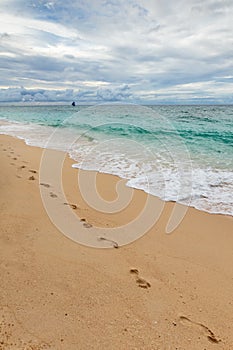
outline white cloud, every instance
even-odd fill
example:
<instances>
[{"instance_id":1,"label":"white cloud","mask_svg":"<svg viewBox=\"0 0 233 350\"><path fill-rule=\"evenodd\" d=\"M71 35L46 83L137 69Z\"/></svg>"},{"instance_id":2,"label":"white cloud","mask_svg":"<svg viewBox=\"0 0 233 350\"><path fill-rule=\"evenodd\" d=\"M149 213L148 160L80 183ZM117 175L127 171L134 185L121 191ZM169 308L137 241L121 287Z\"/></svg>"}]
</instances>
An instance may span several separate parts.
<instances>
[{"instance_id":1,"label":"white cloud","mask_svg":"<svg viewBox=\"0 0 233 350\"><path fill-rule=\"evenodd\" d=\"M191 101L197 94L209 100L210 94L217 102L225 98L228 102L231 97L231 79L233 68L232 56L233 52L233 26L232 22L233 8L233 1L207 0L203 1L197 0L186 1L130 0L126 1L120 0L83 1L59 0L55 1L35 0L29 3L22 0L1 0L0 9L2 8L0 42L1 87L24 86L28 88L63 89L72 88L76 90L92 91L91 97L96 99L127 98L138 100L158 101L166 96L171 100L184 95ZM121 98L118 88L126 84L131 90L130 97L125 93ZM38 99L45 97L38 95Z\"/></svg>"},{"instance_id":2,"label":"white cloud","mask_svg":"<svg viewBox=\"0 0 233 350\"><path fill-rule=\"evenodd\" d=\"M50 33L63 38L75 38L79 36L79 33L75 29L71 31L71 30L60 24L47 21L46 22L41 20L32 19L28 17L24 18L9 14L4 14L4 16L1 16L1 27L9 34L30 34L30 30L36 30L45 32Z\"/></svg>"}]
</instances>

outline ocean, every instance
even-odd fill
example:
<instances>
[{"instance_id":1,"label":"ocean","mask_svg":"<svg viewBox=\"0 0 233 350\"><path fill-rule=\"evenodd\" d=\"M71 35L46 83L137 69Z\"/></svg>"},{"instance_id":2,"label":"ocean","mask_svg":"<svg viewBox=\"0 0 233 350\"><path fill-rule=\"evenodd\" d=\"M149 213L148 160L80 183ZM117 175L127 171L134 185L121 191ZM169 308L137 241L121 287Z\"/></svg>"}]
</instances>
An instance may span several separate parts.
<instances>
[{"instance_id":1,"label":"ocean","mask_svg":"<svg viewBox=\"0 0 233 350\"><path fill-rule=\"evenodd\" d=\"M127 180L127 185L131 187L141 189L166 201L173 201L185 204L207 212L233 215L233 106L222 105L216 106L176 106L145 106L130 104L104 104L92 106L78 106L74 107L65 105L0 106L0 133L14 136L25 140L26 144L66 151L75 162L74 167L117 175Z\"/></svg>"}]
</instances>

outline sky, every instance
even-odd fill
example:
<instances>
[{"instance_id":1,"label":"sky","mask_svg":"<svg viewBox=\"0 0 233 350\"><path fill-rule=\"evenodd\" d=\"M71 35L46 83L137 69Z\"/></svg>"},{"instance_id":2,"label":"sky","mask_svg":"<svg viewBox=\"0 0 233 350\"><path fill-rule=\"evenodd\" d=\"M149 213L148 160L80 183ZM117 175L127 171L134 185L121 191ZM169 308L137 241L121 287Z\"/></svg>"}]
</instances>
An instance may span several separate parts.
<instances>
[{"instance_id":1,"label":"sky","mask_svg":"<svg viewBox=\"0 0 233 350\"><path fill-rule=\"evenodd\" d=\"M0 0L0 102L54 102L59 101L83 103L121 102L149 104L215 104L233 103L233 0L49 0Z\"/></svg>"}]
</instances>

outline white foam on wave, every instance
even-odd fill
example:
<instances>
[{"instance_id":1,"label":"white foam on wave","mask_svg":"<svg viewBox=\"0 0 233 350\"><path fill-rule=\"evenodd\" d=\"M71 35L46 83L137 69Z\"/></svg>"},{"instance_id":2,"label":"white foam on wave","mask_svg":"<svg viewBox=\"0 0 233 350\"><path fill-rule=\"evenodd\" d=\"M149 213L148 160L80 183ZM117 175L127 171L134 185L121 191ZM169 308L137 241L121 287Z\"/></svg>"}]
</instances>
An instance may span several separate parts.
<instances>
[{"instance_id":1,"label":"white foam on wave","mask_svg":"<svg viewBox=\"0 0 233 350\"><path fill-rule=\"evenodd\" d=\"M190 206L194 207L201 210L212 213L225 214L233 216L233 172L225 171L217 171L212 169L208 169L208 173L205 169L193 168L192 193L189 194L189 188L185 189L177 180L177 175L170 169L164 169L163 173L164 177L164 185L158 179L158 174L153 174L148 178L139 178L131 179L126 183L129 187L141 189L148 193L152 194L166 201L175 201L186 205L188 201ZM148 188L148 182L150 186Z\"/></svg>"},{"instance_id":2,"label":"white foam on wave","mask_svg":"<svg viewBox=\"0 0 233 350\"><path fill-rule=\"evenodd\" d=\"M24 140L27 145L36 146L42 148L50 148L68 152L69 146L68 141L73 137L74 131L71 129L53 128L55 127L39 125L34 123L21 123L16 121L12 122L0 120L0 134L4 134L19 138ZM56 135L56 137L53 136Z\"/></svg>"},{"instance_id":3,"label":"white foam on wave","mask_svg":"<svg viewBox=\"0 0 233 350\"><path fill-rule=\"evenodd\" d=\"M1 120L0 123L0 133L3 134L8 135L19 138L24 140L26 144L36 146L43 148L45 147L46 141L48 138L50 134L48 130L42 126L37 125L28 123L20 123L16 121L12 122L7 121L5 120Z\"/></svg>"},{"instance_id":4,"label":"white foam on wave","mask_svg":"<svg viewBox=\"0 0 233 350\"><path fill-rule=\"evenodd\" d=\"M192 163L192 169L189 164L172 162L172 159L164 158L164 150L158 150L157 153L150 152L143 146L139 146L135 148L135 144L123 144L119 145L119 141L113 140L111 149L110 143L100 142L92 138L77 136L77 131L69 129L56 129L56 138L50 138L56 128L27 123L10 122L0 120L0 133L5 134L24 139L27 144L44 148L52 148L68 152L71 158L78 162L73 167L117 175L122 178L127 179L127 186L139 189L156 196L166 201L174 201L189 205L201 210L214 213L233 215L233 172L226 170L208 167L204 168L200 168L200 164Z\"/></svg>"}]
</instances>

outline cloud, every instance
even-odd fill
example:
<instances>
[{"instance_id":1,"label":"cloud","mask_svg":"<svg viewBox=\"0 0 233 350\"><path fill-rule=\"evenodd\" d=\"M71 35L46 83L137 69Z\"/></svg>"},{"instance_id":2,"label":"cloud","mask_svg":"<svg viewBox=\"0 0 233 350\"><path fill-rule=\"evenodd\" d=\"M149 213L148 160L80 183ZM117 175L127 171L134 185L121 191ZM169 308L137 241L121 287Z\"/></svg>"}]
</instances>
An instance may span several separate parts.
<instances>
[{"instance_id":1,"label":"cloud","mask_svg":"<svg viewBox=\"0 0 233 350\"><path fill-rule=\"evenodd\" d=\"M197 101L197 89L195 84L199 84L198 100L222 102L231 100L231 81L222 77L232 76L233 66L232 55L233 33L232 15L233 11L233 3L229 0L222 1L218 0L191 0L187 2L180 0L173 2L166 0L160 2L152 0L102 0L98 1L44 0L1 0L0 9L1 28L0 33L0 59L1 79L0 88L10 87L8 94L12 93L12 98L19 98L13 87L23 86L28 90L44 89L34 99L43 100L65 98L62 94L51 95L51 91L72 90L90 100L133 100L140 102L146 101L158 103L166 101L181 102L186 100L192 103ZM123 92L122 86L127 86L128 90Z\"/></svg>"},{"instance_id":2,"label":"cloud","mask_svg":"<svg viewBox=\"0 0 233 350\"><path fill-rule=\"evenodd\" d=\"M71 89L54 90L40 89L26 89L23 87L14 88L0 89L0 102L59 102L57 101L66 102L70 102L75 101L78 103L89 103L100 102L98 103L107 102L114 102L127 100L130 101L132 96L131 95L129 87L126 85L122 85L112 89L106 88L95 88L83 89L78 91Z\"/></svg>"}]
</instances>

